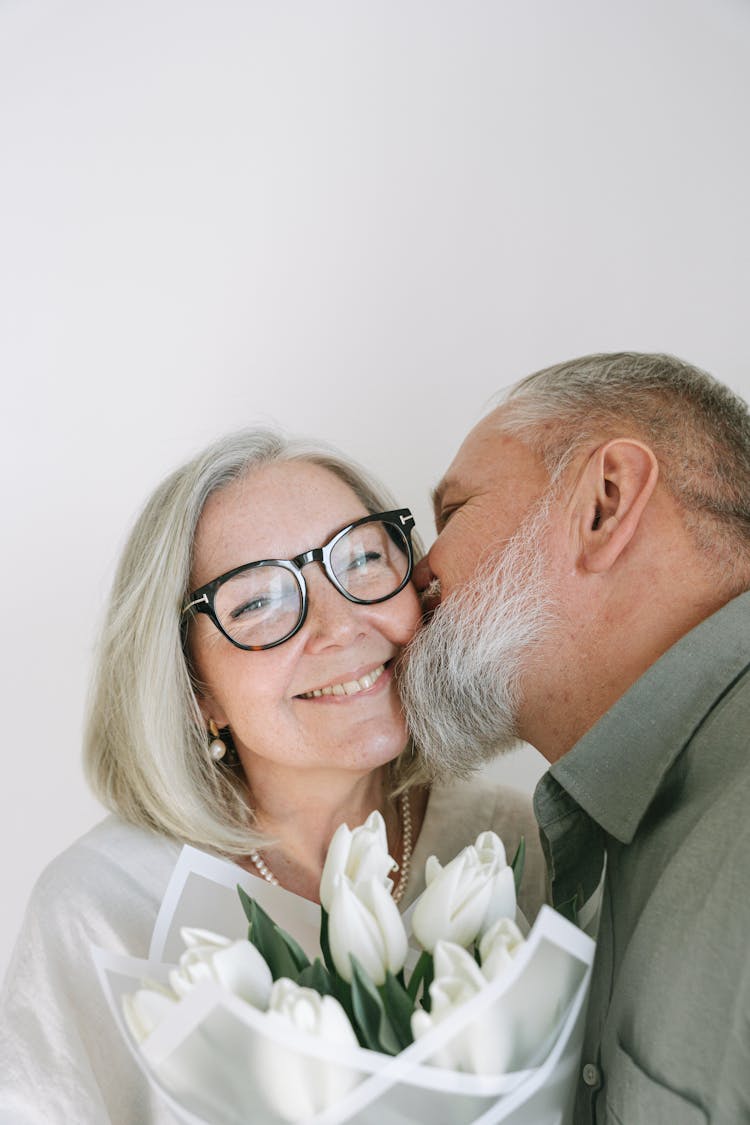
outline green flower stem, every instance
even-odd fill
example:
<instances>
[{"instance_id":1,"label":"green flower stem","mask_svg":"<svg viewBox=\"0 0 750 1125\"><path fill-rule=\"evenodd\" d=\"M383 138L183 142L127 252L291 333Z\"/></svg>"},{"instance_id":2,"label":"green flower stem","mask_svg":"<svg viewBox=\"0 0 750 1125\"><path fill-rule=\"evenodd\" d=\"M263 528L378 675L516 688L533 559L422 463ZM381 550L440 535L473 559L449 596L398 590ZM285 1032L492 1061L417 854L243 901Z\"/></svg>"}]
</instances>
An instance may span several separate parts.
<instances>
[{"instance_id":1,"label":"green flower stem","mask_svg":"<svg viewBox=\"0 0 750 1125\"><path fill-rule=\"evenodd\" d=\"M321 919L319 941L324 963L330 974L334 976L338 977L338 973L333 962L330 950L330 946L328 933L329 929L329 918L327 913L321 904Z\"/></svg>"}]
</instances>

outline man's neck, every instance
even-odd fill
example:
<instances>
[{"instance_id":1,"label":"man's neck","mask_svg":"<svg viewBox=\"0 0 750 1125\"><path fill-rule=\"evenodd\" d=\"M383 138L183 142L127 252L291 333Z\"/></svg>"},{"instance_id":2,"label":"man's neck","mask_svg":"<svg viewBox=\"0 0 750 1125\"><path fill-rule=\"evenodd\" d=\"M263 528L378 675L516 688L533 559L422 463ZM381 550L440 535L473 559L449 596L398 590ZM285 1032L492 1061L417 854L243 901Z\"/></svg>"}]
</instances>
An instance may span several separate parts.
<instances>
[{"instance_id":1,"label":"man's neck","mask_svg":"<svg viewBox=\"0 0 750 1125\"><path fill-rule=\"evenodd\" d=\"M568 633L563 641L557 640L556 654L546 661L554 660L555 674L545 676L542 666L544 659L540 654L526 680L520 728L521 736L536 747L552 764L566 754L652 665L682 637L730 600L730 595L698 588L698 584L688 597L662 595L634 601L630 604L609 606L600 623Z\"/></svg>"}]
</instances>

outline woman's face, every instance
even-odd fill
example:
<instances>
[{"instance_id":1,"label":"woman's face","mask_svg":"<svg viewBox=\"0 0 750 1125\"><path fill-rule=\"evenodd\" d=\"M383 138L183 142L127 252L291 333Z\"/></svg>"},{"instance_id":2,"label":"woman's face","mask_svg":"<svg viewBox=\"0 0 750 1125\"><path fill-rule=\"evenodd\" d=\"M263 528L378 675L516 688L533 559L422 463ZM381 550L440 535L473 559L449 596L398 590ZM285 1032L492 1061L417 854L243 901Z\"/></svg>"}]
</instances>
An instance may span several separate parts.
<instances>
[{"instance_id":1,"label":"woman's face","mask_svg":"<svg viewBox=\"0 0 750 1125\"><path fill-rule=\"evenodd\" d=\"M372 606L348 602L329 581L320 564L314 562L303 568L308 590L308 613L303 627L279 647L251 653L232 645L205 614L196 615L190 626L191 653L202 693L201 704L206 718L229 728L248 777L261 762L302 769L329 768L369 771L397 757L406 743L406 730L393 675L394 659L415 631L420 613L418 598L411 584L390 600ZM278 462L252 472L209 498L198 524L191 581L192 590L241 564L271 558L288 559L326 543L340 529L369 513L353 491L333 473L312 463ZM353 694L309 696L315 689L356 682L385 664L385 669L372 685Z\"/></svg>"}]
</instances>

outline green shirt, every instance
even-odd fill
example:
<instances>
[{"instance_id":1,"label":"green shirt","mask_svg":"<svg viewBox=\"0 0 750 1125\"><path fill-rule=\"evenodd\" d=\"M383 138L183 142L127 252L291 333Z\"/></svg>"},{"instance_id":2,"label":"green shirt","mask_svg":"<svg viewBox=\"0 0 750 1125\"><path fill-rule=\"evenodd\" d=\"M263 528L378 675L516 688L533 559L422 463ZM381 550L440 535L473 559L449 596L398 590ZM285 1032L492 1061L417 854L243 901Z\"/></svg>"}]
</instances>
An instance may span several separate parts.
<instances>
[{"instance_id":1,"label":"green shirt","mask_svg":"<svg viewBox=\"0 0 750 1125\"><path fill-rule=\"evenodd\" d=\"M606 851L606 874L594 974L576 1101L575 1125L740 1125L750 1121L750 595L745 593L700 624L657 661L603 717L540 781L533 801L549 866L554 905L586 902L599 881Z\"/></svg>"}]
</instances>

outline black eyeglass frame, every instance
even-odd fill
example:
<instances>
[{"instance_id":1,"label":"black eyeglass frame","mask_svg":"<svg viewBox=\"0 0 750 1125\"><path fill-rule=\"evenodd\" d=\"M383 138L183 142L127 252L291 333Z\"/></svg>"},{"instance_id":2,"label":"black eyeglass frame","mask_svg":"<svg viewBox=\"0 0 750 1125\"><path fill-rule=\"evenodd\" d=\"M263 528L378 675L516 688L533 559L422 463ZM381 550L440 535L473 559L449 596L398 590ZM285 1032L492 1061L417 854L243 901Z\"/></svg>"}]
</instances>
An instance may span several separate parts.
<instances>
[{"instance_id":1,"label":"black eyeglass frame","mask_svg":"<svg viewBox=\"0 0 750 1125\"><path fill-rule=\"evenodd\" d=\"M274 648L290 639L302 628L306 619L309 603L307 585L302 568L312 562L319 562L332 585L349 601L356 604L373 605L389 600L403 590L411 579L414 563L414 557L411 533L415 525L414 517L408 507L369 515L345 526L321 547L308 550L290 559L264 559L240 565L210 581L192 592L181 612L182 617L190 611L208 615L220 633L236 647L246 651L261 651ZM238 574L263 566L276 566L288 570L294 577L300 590L302 601L299 618L294 628L279 640L261 645L244 645L233 638L223 627L215 610L215 596L221 585ZM407 549L407 571L399 586L392 592L375 599L364 599L356 597L346 590L336 577L330 562L331 554L340 540L355 528L373 522L381 522L394 525L403 533Z\"/></svg>"}]
</instances>

